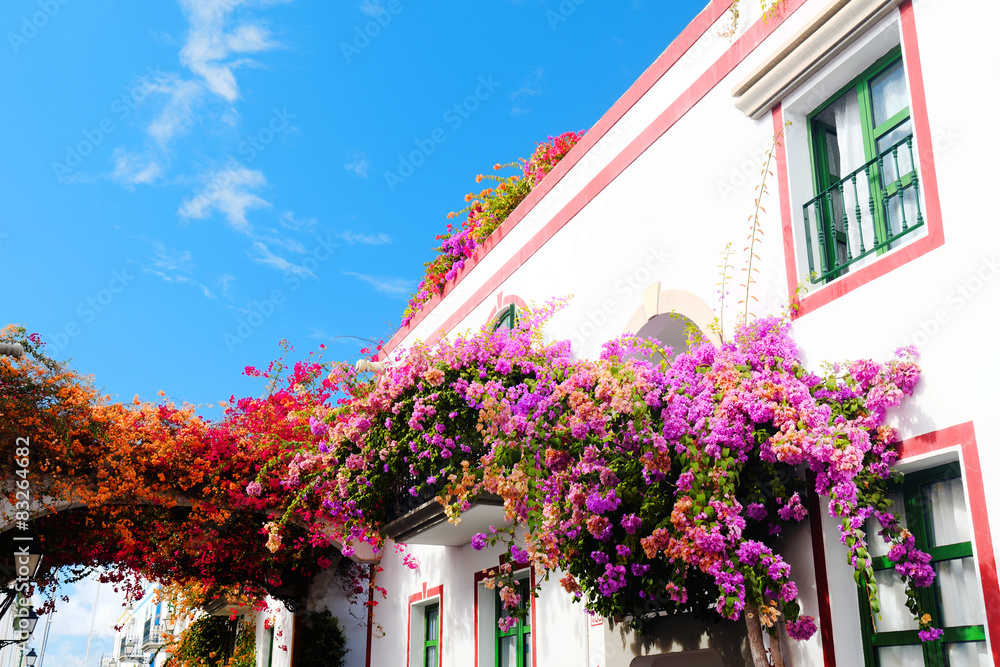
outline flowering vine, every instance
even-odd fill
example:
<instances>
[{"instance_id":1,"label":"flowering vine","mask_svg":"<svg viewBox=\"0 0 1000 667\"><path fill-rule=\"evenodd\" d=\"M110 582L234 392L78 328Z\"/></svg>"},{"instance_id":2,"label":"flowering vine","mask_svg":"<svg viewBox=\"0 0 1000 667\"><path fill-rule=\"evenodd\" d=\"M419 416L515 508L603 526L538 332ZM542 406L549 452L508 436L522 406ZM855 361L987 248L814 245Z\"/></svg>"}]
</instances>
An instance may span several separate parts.
<instances>
[{"instance_id":1,"label":"flowering vine","mask_svg":"<svg viewBox=\"0 0 1000 667\"><path fill-rule=\"evenodd\" d=\"M803 368L787 322L773 317L751 321L722 346L696 340L688 352L656 365L643 360L655 344L626 336L607 343L597 360L573 360L568 341L545 342L541 326L561 302L524 313L514 330L483 331L404 351L388 359L386 372L370 381L352 367L301 361L264 398L233 401L220 424L208 424L183 407L107 404L82 380L46 358L29 338L7 329L29 349L24 360L2 360L5 426L34 434L39 467L49 472L47 493L93 504L37 523L46 542L48 567L112 564L166 581L201 581L208 587L239 583L248 600L278 586L290 571L306 578L330 560L336 542L346 556L360 540L382 547L381 525L393 516L394 493L437 496L455 521L483 493L499 494L525 545L503 531L474 538L473 548L503 540L511 563L531 564L541 576L560 571L562 586L595 612L641 628L651 613L667 610L712 610L730 619L751 613L773 629L783 617L789 637L804 640L816 631L815 621L800 610L793 572L778 550L775 534L809 515L804 500L810 490L827 499L826 512L840 520L842 541L877 614L878 601L864 523L872 518L891 547L889 557L911 591L932 584L935 572L890 507L886 490L896 456L894 431L884 423L887 412L912 392L920 373L909 349L885 364L864 360L828 366L821 375ZM510 572L498 571L494 583L515 612L520 600ZM908 603L927 642L941 635L913 597ZM125 492L143 500L119 509ZM267 543L255 530L266 521ZM271 377L276 368L248 373Z\"/></svg>"},{"instance_id":2,"label":"flowering vine","mask_svg":"<svg viewBox=\"0 0 1000 667\"><path fill-rule=\"evenodd\" d=\"M30 461L30 500L23 503L32 531L46 553L36 584L53 592L60 581L73 582L95 571L137 600L143 587L140 577L170 583L197 582L206 586L236 586L257 599L288 582L311 577L337 549L309 529L309 516L302 514L286 527L285 549L267 550L261 529L285 489L270 486L255 495L247 493L247 481L269 466L288 467L298 449L319 438L311 432L307 417L296 418L297 410L318 414L316 407L329 400L330 394L316 378L320 364L302 362L287 370L287 386L277 387L263 398L232 400L224 419L212 424L197 416L193 407L140 402L111 403L94 389L92 381L47 356L41 338L15 326L0 330L0 341L20 343L26 352L19 360L0 356L0 447L13 462L15 445L27 448ZM268 375L275 367L263 372L247 369L252 374ZM9 543L15 531L8 531L4 537Z\"/></svg>"},{"instance_id":3,"label":"flowering vine","mask_svg":"<svg viewBox=\"0 0 1000 667\"><path fill-rule=\"evenodd\" d=\"M650 614L664 610L710 610L732 620L751 612L772 629L783 616L789 636L805 640L817 630L813 617L802 614L791 568L777 550L775 534L809 515L804 500L810 489L829 500L826 511L841 521L842 540L877 613L874 578L863 525L869 517L879 521L900 575L915 587L929 586L935 573L888 507L885 492L896 457L894 430L884 424L886 412L911 393L920 373L908 349L887 363L860 361L831 366L821 376L802 367L787 321L766 317L739 327L734 341L718 346L702 340L668 364L654 365L642 359L655 344L626 336L606 344L599 360L572 360L569 342L542 343L541 324L559 304L554 302L534 313L529 311L515 329L464 336L432 346L419 345L389 360L389 369L354 400L326 414L327 437L313 454L304 454L276 483L298 492L299 507L322 507L329 520L326 528L347 544L361 540L380 545L379 525L391 518L392 493L435 494L455 521L483 492L502 496L508 518L523 531L524 549L502 532L474 537L473 548L501 540L508 545L509 561L531 564L541 576L561 570L563 587L597 613L641 629ZM926 640L937 634L913 597L910 604ZM513 600L516 589L510 572L500 572L495 583ZM281 524L271 524L272 542L280 545Z\"/></svg>"},{"instance_id":4,"label":"flowering vine","mask_svg":"<svg viewBox=\"0 0 1000 667\"><path fill-rule=\"evenodd\" d=\"M466 215L459 229L448 223L446 233L436 236L441 243L436 257L425 265L425 275L408 304L402 320L402 326L406 326L425 303L435 295L443 293L445 285L456 277L476 251L516 208L521 201L527 196L584 135L584 131L566 133L539 143L530 159L494 166L494 171L517 167L521 173L505 176L490 174L477 176L476 182L490 181L495 184L485 188L477 195L470 193L464 197L468 207L448 215L449 219Z\"/></svg>"}]
</instances>

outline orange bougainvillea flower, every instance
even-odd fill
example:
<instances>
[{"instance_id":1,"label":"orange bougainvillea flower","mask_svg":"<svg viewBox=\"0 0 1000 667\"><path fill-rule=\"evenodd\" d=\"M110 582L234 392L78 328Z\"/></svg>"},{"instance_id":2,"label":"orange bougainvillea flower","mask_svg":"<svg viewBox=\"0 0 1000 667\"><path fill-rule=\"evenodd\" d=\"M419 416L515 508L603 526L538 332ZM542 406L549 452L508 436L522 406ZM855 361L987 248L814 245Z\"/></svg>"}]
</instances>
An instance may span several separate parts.
<instances>
[{"instance_id":1,"label":"orange bougainvillea flower","mask_svg":"<svg viewBox=\"0 0 1000 667\"><path fill-rule=\"evenodd\" d=\"M26 352L20 359L0 358L0 453L13 462L16 447L30 447L32 493L52 507L42 507L30 517L35 537L45 546L46 558L36 580L37 592L56 590L65 568L100 569L102 580L116 583L129 594L142 595L141 577L164 582L238 581L254 596L264 596L273 572L297 570L309 577L327 546L310 540L306 528L286 528L286 543L295 546L271 555L261 532L261 517L283 491L279 486L252 498L247 492L248 483L266 463L301 447L314 450L319 439L297 415L329 395L316 364L295 365L288 384L263 398L236 400L223 419L211 424L197 415L194 406L142 402L114 403L94 389L93 380L46 356L41 339L18 327L0 328L0 342L20 343Z\"/></svg>"}]
</instances>

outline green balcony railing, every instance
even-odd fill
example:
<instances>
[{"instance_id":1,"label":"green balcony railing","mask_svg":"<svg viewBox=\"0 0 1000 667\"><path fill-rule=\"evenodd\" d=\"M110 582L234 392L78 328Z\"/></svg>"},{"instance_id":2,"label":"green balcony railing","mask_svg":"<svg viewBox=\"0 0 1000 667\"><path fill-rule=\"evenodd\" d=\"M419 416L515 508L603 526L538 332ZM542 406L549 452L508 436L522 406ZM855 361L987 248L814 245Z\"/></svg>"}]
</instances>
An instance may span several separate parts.
<instances>
[{"instance_id":1,"label":"green balcony railing","mask_svg":"<svg viewBox=\"0 0 1000 667\"><path fill-rule=\"evenodd\" d=\"M845 274L850 266L871 255L880 254L898 246L904 236L923 226L924 222L920 199L918 171L911 134L891 145L862 166L822 191L802 207L811 281L816 284L827 282Z\"/></svg>"}]
</instances>

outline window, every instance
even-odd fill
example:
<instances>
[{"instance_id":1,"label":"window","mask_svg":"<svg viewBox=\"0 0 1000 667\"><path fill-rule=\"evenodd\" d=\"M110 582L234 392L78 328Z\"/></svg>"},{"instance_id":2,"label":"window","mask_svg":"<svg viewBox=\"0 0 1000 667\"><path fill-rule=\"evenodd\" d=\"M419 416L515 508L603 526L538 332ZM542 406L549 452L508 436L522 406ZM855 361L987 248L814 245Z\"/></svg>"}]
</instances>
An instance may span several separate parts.
<instances>
[{"instance_id":1,"label":"window","mask_svg":"<svg viewBox=\"0 0 1000 667\"><path fill-rule=\"evenodd\" d=\"M430 587L424 582L419 591L409 597L408 620L406 642L407 647L406 666L411 667L438 667L442 662L443 585Z\"/></svg>"},{"instance_id":2,"label":"window","mask_svg":"<svg viewBox=\"0 0 1000 667\"><path fill-rule=\"evenodd\" d=\"M513 329L517 321L516 305L512 303L504 307L494 318L490 326L490 331L494 332L502 328Z\"/></svg>"},{"instance_id":3,"label":"window","mask_svg":"<svg viewBox=\"0 0 1000 667\"><path fill-rule=\"evenodd\" d=\"M527 578L518 581L517 590L521 597L519 607L525 614L524 620L517 620L508 630L504 631L497 626L495 650L497 667L531 667L531 620L530 611L531 597ZM495 595L497 619L510 618L510 613L503 607L498 588Z\"/></svg>"},{"instance_id":4,"label":"window","mask_svg":"<svg viewBox=\"0 0 1000 667\"><path fill-rule=\"evenodd\" d=\"M440 617L439 610L439 605L436 603L424 607L423 652L423 656L422 667L438 667L439 663L439 621Z\"/></svg>"},{"instance_id":5,"label":"window","mask_svg":"<svg viewBox=\"0 0 1000 667\"><path fill-rule=\"evenodd\" d=\"M854 266L868 258L883 254L913 238L924 223L908 87L900 48L896 47L808 115L810 157L813 171L813 198L802 205L809 273L814 283L824 283L844 275Z\"/></svg>"},{"instance_id":6,"label":"window","mask_svg":"<svg viewBox=\"0 0 1000 667\"><path fill-rule=\"evenodd\" d=\"M993 663L987 652L984 609L971 540L971 525L958 463L908 474L892 495L893 509L900 514L904 525L914 536L917 547L930 554L936 574L934 586L919 590L922 607L932 616L934 626L945 632L940 640L926 644L920 643L916 622L905 606L905 586L887 557L888 547L877 533L877 520L870 519L867 528L881 605L881 615L873 620L863 591L860 596L865 658L867 667L979 666Z\"/></svg>"}]
</instances>

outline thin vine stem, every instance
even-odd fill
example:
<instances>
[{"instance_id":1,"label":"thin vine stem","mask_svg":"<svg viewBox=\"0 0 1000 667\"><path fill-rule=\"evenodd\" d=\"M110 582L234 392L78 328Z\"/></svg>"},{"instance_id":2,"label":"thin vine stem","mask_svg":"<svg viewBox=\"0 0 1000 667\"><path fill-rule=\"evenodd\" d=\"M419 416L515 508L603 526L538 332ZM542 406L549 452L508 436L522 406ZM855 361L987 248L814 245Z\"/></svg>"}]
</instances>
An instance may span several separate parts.
<instances>
[{"instance_id":1,"label":"thin vine stem","mask_svg":"<svg viewBox=\"0 0 1000 667\"><path fill-rule=\"evenodd\" d=\"M771 145L768 149L761 182L757 187L758 195L755 199L755 211L751 217L752 223L749 238L748 253L746 269L745 292L744 299L740 302L744 304L743 319L744 327L750 314L749 309L750 291L751 285L755 282L753 276L753 262L755 258L760 259L755 253L755 247L758 242L758 237L763 233L760 224L760 215L767 212L763 207L763 198L768 193L767 184L768 176L772 175L771 168L775 151L779 144L782 136L792 121L786 121L783 127L774 135Z\"/></svg>"}]
</instances>

